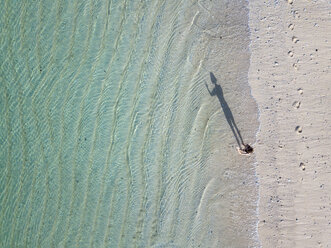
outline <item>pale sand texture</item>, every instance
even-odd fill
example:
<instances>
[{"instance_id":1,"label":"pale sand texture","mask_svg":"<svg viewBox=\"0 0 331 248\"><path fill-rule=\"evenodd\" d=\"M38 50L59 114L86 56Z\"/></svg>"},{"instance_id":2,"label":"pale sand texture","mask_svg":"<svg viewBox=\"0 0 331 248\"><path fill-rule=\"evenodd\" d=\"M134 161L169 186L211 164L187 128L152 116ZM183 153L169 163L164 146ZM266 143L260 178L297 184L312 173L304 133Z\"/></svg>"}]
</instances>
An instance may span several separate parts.
<instances>
[{"instance_id":1,"label":"pale sand texture","mask_svg":"<svg viewBox=\"0 0 331 248\"><path fill-rule=\"evenodd\" d=\"M331 143L330 139L331 111L330 89L331 81L330 73L331 43L331 3L325 0L315 1L302 0L286 1L282 0L268 1L261 1L255 0L250 2L251 53L251 65L249 75L249 81L252 88L252 94L256 99L260 112L260 128L255 146L257 162L257 170L260 186L259 218L258 231L262 247L331 247L331 178L330 155Z\"/></svg>"}]
</instances>

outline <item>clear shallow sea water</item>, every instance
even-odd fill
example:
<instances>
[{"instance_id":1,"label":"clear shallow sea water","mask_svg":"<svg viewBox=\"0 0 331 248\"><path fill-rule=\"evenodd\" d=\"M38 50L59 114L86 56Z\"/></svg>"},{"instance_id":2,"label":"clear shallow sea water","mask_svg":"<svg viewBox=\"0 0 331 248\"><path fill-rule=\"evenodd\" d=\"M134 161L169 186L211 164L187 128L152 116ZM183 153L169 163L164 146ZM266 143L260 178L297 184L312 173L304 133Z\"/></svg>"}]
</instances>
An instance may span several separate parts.
<instances>
[{"instance_id":1,"label":"clear shallow sea water","mask_svg":"<svg viewBox=\"0 0 331 248\"><path fill-rule=\"evenodd\" d=\"M256 220L257 191L253 157L238 156L236 142L217 98L209 95L205 83L212 90L213 86L209 75L212 71L223 88L224 95L245 141L254 142L257 125L257 111L247 83L247 73L249 65L249 38L247 1L132 1L126 0L58 1L18 1L2 0L0 14L1 43L0 96L0 247L253 247L258 245L256 233Z\"/></svg>"}]
</instances>

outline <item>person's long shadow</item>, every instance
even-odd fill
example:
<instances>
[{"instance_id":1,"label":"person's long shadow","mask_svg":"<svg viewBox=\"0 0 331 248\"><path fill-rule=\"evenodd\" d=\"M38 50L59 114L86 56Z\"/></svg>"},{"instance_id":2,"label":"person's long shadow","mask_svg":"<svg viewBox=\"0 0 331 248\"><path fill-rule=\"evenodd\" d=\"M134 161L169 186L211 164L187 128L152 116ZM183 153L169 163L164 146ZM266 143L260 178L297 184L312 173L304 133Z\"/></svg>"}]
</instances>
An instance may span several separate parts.
<instances>
[{"instance_id":1,"label":"person's long shadow","mask_svg":"<svg viewBox=\"0 0 331 248\"><path fill-rule=\"evenodd\" d=\"M240 149L242 144L245 148L245 144L243 140L239 130L236 124L232 113L227 103L224 98L223 94L223 90L219 84L217 84L217 80L213 73L211 72L210 71L210 76L211 82L215 85L214 90L210 91L207 84L205 84L209 93L211 96L215 96L215 94L218 98L224 113L226 119L229 125L238 144L238 145Z\"/></svg>"}]
</instances>

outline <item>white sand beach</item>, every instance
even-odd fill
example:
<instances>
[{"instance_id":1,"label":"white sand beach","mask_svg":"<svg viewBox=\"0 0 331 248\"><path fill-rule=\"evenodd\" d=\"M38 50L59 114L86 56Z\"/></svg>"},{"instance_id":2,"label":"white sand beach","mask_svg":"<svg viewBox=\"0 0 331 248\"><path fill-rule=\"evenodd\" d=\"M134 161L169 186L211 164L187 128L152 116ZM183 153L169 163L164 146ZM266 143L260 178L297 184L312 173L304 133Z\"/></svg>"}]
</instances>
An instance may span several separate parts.
<instances>
[{"instance_id":1,"label":"white sand beach","mask_svg":"<svg viewBox=\"0 0 331 248\"><path fill-rule=\"evenodd\" d=\"M0 187L0 247L126 247L183 248L300 247L331 247L331 209L330 126L331 120L330 99L331 3L326 0L219 0L173 1L152 0L120 1L101 0L79 1L44 0L34 1L1 1L0 24L2 32L0 54ZM240 156L235 147L251 144L255 152L250 156Z\"/></svg>"},{"instance_id":2,"label":"white sand beach","mask_svg":"<svg viewBox=\"0 0 331 248\"><path fill-rule=\"evenodd\" d=\"M258 233L262 247L331 247L331 204L330 129L331 125L330 94L331 76L330 72L331 30L330 1L281 0L283 1L250 1L251 55L251 62L249 74L249 82L252 88L252 94L256 100L260 111L260 128L255 146L257 172L260 187L259 216Z\"/></svg>"}]
</instances>

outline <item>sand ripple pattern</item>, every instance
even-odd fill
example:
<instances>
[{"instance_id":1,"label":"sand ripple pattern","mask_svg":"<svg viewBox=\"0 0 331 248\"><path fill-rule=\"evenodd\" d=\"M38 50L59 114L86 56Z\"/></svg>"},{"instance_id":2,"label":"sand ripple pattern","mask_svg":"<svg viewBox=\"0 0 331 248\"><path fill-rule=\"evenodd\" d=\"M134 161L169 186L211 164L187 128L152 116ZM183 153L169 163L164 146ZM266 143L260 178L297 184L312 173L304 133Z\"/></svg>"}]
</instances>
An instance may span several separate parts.
<instances>
[{"instance_id":1,"label":"sand ripple pattern","mask_svg":"<svg viewBox=\"0 0 331 248\"><path fill-rule=\"evenodd\" d=\"M1 112L0 129L0 247L191 247L187 243L195 244L194 237L202 228L196 222L199 204L205 184L203 177L209 150L207 116L201 116L205 91L200 63L205 55L197 43L203 31L196 24L200 6L197 1L133 1L129 0L43 1L21 1L1 0L0 21L1 36L0 99Z\"/></svg>"}]
</instances>

